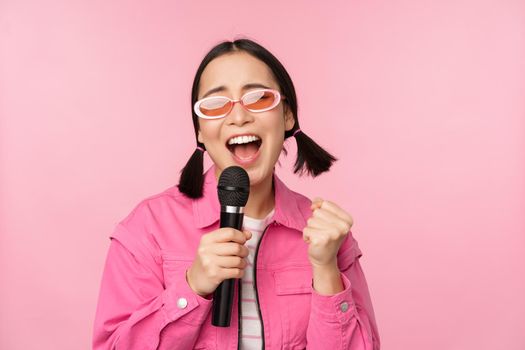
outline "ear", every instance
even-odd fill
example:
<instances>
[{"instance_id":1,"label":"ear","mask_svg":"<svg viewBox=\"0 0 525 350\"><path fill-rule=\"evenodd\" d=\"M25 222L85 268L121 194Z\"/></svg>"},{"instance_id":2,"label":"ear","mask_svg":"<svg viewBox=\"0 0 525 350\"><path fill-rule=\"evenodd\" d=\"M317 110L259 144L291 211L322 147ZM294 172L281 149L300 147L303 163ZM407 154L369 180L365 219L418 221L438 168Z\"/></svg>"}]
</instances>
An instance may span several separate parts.
<instances>
[{"instance_id":1,"label":"ear","mask_svg":"<svg viewBox=\"0 0 525 350\"><path fill-rule=\"evenodd\" d=\"M202 137L201 132L199 129L197 138L198 142L203 144L204 143Z\"/></svg>"},{"instance_id":2,"label":"ear","mask_svg":"<svg viewBox=\"0 0 525 350\"><path fill-rule=\"evenodd\" d=\"M295 120L292 111L288 107L286 104L284 108L285 116L285 130L287 131L291 130L294 126L295 124Z\"/></svg>"}]
</instances>

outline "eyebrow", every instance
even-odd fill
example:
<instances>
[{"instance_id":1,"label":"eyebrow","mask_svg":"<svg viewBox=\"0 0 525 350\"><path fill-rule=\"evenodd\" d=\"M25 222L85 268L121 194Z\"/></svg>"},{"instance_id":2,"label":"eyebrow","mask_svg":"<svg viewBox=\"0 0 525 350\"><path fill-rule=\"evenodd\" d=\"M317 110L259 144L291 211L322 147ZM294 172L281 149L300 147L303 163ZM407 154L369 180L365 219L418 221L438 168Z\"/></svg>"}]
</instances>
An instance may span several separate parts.
<instances>
[{"instance_id":1,"label":"eyebrow","mask_svg":"<svg viewBox=\"0 0 525 350\"><path fill-rule=\"evenodd\" d=\"M242 90L245 90L253 88L262 88L271 89L271 88L262 84L258 83L248 83L250 84L245 84L242 88ZM227 87L223 86L219 86L210 90L204 94L201 98L204 98L211 94L216 92L225 91Z\"/></svg>"}]
</instances>

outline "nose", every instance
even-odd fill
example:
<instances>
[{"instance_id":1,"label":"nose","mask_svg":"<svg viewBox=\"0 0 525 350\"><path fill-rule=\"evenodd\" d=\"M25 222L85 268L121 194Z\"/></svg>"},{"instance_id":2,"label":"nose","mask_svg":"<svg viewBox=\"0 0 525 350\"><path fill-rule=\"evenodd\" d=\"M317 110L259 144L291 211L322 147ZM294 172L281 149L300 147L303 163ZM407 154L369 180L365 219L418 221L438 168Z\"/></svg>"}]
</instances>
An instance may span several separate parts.
<instances>
[{"instance_id":1,"label":"nose","mask_svg":"<svg viewBox=\"0 0 525 350\"><path fill-rule=\"evenodd\" d=\"M233 106L231 111L226 117L226 123L229 125L243 126L244 124L252 122L254 118L253 117L250 112L243 108L240 101L236 101Z\"/></svg>"}]
</instances>

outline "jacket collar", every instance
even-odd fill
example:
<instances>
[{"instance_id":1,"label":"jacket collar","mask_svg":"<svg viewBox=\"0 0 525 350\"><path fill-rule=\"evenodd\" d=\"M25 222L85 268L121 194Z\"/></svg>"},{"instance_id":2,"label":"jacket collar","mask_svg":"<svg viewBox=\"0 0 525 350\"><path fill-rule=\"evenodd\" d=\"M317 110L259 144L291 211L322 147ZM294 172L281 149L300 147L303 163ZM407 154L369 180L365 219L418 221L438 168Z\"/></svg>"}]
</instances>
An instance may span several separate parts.
<instances>
[{"instance_id":1,"label":"jacket collar","mask_svg":"<svg viewBox=\"0 0 525 350\"><path fill-rule=\"evenodd\" d=\"M307 218L303 215L305 208L301 211L298 195L287 187L277 176L274 171L273 176L273 181L275 193L275 210L273 220L279 224L301 231L306 225ZM217 193L217 180L215 176L215 165L213 165L204 173L203 197L193 200L193 210L195 227L202 228L212 225L220 219L220 204Z\"/></svg>"}]
</instances>

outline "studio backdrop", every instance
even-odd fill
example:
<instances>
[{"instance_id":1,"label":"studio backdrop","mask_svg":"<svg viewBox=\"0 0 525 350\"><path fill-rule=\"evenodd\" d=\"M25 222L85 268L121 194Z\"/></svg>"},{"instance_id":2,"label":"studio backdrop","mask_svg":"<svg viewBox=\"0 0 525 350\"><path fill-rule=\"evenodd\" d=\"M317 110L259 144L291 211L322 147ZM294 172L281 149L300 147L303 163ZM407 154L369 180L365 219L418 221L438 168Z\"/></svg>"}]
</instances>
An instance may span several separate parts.
<instances>
[{"instance_id":1,"label":"studio backdrop","mask_svg":"<svg viewBox=\"0 0 525 350\"><path fill-rule=\"evenodd\" d=\"M261 43L281 60L292 77L297 91L301 129L339 159L329 173L313 179L292 174L296 143L287 141L288 156L282 156L276 172L290 187L311 197L320 196L337 202L355 218L352 231L363 252L361 260L373 302L383 350L497 349L516 350L525 349L525 3L521 1L272 1L73 1L1 0L0 11L0 349L31 349L62 350L91 348L93 320L110 233L140 200L177 184L180 171L195 148L190 101L192 78L204 54L220 41L246 37Z\"/></svg>"}]
</instances>

